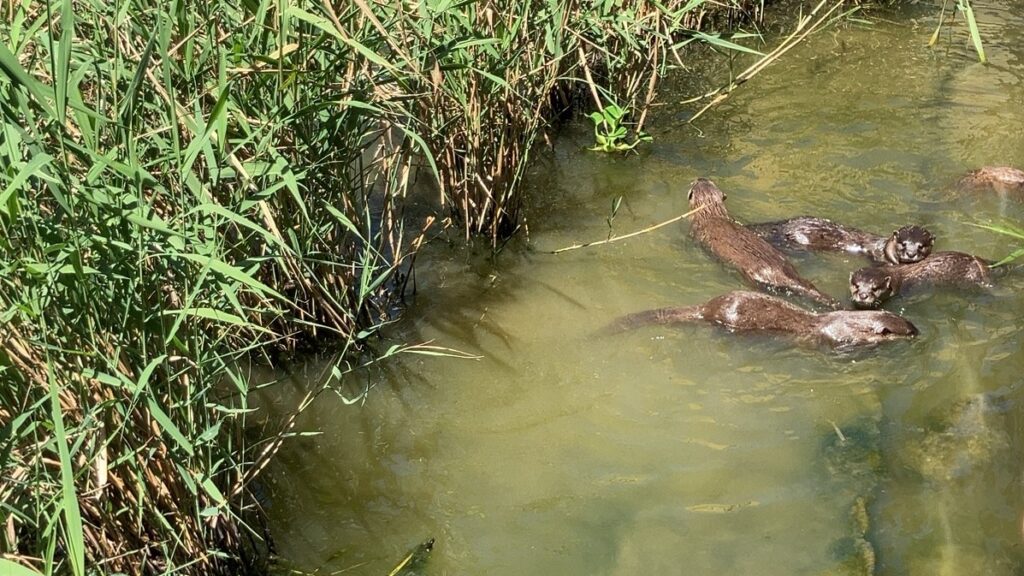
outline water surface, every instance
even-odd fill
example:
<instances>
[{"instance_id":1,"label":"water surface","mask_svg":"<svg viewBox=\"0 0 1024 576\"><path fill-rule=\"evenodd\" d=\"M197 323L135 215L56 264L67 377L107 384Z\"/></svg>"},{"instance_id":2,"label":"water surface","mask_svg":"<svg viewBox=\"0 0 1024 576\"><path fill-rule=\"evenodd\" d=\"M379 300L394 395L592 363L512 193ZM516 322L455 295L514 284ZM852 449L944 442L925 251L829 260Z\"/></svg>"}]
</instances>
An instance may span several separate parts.
<instances>
[{"instance_id":1,"label":"water surface","mask_svg":"<svg viewBox=\"0 0 1024 576\"><path fill-rule=\"evenodd\" d=\"M863 574L865 541L873 552L876 574L1018 574L1024 571L1021 400L1024 274L1010 275L994 291L921 293L888 306L917 324L922 337L853 355L836 355L768 339L732 335L704 326L650 328L598 339L592 333L621 314L654 307L693 304L742 286L739 277L691 244L685 222L617 244L552 256L544 251L607 236L606 218L616 197L624 199L613 224L616 234L639 229L685 212L687 184L698 176L711 176L726 192L734 217L750 223L811 213L882 233L911 222L929 227L938 237L937 248L999 258L1013 246L971 223L1023 220L1024 206L989 195L963 196L951 186L962 172L987 163L1024 165L1024 4L1002 0L976 8L991 65L976 64L964 26L942 35L937 49L926 47L939 10L929 6L875 14L874 26L857 25L815 35L690 127L684 123L699 105L678 103L708 87L682 72L663 91L650 125L656 139L637 156L613 157L589 153L590 127L573 126L539 159L533 174L527 237L510 244L494 263L477 253L436 242L419 261L418 292L404 322L387 333L396 342L432 341L484 357L459 361L409 355L361 374L346 385L350 396L369 386L365 402L352 406L327 393L300 419L297 430L323 433L290 441L266 477L271 530L285 565L317 573L387 574L417 542L437 538L426 574ZM847 274L867 262L846 256L795 257L798 268L825 291L844 298ZM296 402L324 366L314 361L259 398L271 419ZM850 515L858 498L866 503L867 529Z\"/></svg>"}]
</instances>

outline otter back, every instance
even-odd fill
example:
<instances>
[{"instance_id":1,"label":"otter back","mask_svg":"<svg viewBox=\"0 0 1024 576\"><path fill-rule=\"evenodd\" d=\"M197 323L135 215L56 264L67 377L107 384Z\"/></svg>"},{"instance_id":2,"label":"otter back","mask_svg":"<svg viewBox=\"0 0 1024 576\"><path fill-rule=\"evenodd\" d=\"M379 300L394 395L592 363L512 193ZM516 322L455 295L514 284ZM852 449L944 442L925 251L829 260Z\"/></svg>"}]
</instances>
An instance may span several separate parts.
<instances>
[{"instance_id":1,"label":"otter back","mask_svg":"<svg viewBox=\"0 0 1024 576\"><path fill-rule=\"evenodd\" d=\"M806 216L786 220L748 225L749 229L776 246L788 249L822 251L835 251L862 254L867 254L877 261L885 261L884 249L886 238L841 225L828 219Z\"/></svg>"},{"instance_id":2,"label":"otter back","mask_svg":"<svg viewBox=\"0 0 1024 576\"><path fill-rule=\"evenodd\" d=\"M993 272L988 262L973 255L957 252L937 252L919 262L897 266L885 266L861 269L851 274L850 289L856 306L875 306L888 299L918 286L989 287L993 285Z\"/></svg>"},{"instance_id":3,"label":"otter back","mask_svg":"<svg viewBox=\"0 0 1024 576\"><path fill-rule=\"evenodd\" d=\"M834 348L869 345L891 340L916 336L918 330L908 321L894 314L878 311L837 311L821 314L816 314L794 305L778 297L750 291L735 291L711 299L703 305L650 310L623 316L609 325L609 333L650 324L661 324L681 322L704 322L718 325L737 332L781 334L803 344L825 344Z\"/></svg>"},{"instance_id":4,"label":"otter back","mask_svg":"<svg viewBox=\"0 0 1024 576\"><path fill-rule=\"evenodd\" d=\"M861 254L878 263L903 264L922 260L931 252L935 238L927 229L913 225L903 226L888 236L882 236L839 224L829 219L805 216L787 220L747 225L749 229L777 247L790 250L828 251Z\"/></svg>"},{"instance_id":5,"label":"otter back","mask_svg":"<svg viewBox=\"0 0 1024 576\"><path fill-rule=\"evenodd\" d=\"M690 188L690 208L695 209L702 206L706 208L692 215L691 235L706 249L725 263L737 269L748 282L758 287L773 290L782 290L806 297L832 308L839 308L838 302L820 291L810 282L802 278L785 255L762 238L730 218L724 206L724 194L711 180L699 179Z\"/></svg>"}]
</instances>

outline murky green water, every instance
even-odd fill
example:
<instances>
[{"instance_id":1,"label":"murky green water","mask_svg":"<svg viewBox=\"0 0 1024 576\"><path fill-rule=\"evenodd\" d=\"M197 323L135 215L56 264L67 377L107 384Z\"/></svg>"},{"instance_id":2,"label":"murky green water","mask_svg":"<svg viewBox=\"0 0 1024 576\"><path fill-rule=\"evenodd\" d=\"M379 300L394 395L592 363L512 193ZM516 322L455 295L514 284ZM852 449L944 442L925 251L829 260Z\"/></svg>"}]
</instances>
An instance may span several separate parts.
<instances>
[{"instance_id":1,"label":"murky green water","mask_svg":"<svg viewBox=\"0 0 1024 576\"><path fill-rule=\"evenodd\" d=\"M728 207L744 222L814 214L883 233L908 222L925 225L939 236L938 246L999 258L1010 249L1006 241L968 224L991 220L1024 221L1024 206L989 196L959 196L950 186L963 171L984 164L1024 165L1024 2L976 3L990 66L976 64L963 27L928 50L937 10L923 6L884 15L874 25L818 34L698 122L704 136L681 123L696 107L673 104L700 90L684 77L664 92L652 126L656 139L640 156L609 157L583 152L591 134L585 125L569 131L537 165L529 224L531 250L512 244L494 265L456 248L434 245L418 270L419 294L405 323L389 333L398 341L431 341L485 357L477 362L406 356L351 383L351 392L373 385L363 406L349 406L326 394L302 418L297 429L324 433L289 442L266 480L272 531L286 564L317 573L386 574L417 542L437 538L426 574L858 574L865 538L873 546L878 574L1020 574L1024 569L1021 517L1024 507L1023 349L1024 273L1009 277L990 293L926 293L891 303L922 330L920 339L841 357L765 339L733 336L702 326L646 329L605 339L590 334L620 314L658 306L692 304L741 286L738 277L691 244L684 223L619 244L553 256L540 251L604 237L610 204L622 195L615 232L635 230L685 212L687 184L698 175L712 176L728 194ZM798 257L797 266L823 290L844 298L847 272L866 264L855 257ZM294 404L321 367L313 363L292 382L264 393L270 412ZM867 532L850 517L857 497L867 501Z\"/></svg>"}]
</instances>

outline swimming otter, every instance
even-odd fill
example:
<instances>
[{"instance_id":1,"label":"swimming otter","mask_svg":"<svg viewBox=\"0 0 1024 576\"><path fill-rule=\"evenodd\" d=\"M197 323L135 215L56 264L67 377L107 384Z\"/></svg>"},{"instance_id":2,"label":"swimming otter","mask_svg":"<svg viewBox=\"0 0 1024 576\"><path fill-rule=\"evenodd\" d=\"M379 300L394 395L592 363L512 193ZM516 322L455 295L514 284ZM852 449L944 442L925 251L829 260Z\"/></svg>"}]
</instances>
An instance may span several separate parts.
<instances>
[{"instance_id":1,"label":"swimming otter","mask_svg":"<svg viewBox=\"0 0 1024 576\"><path fill-rule=\"evenodd\" d=\"M913 225L901 227L886 237L843 226L828 219L806 216L786 220L746 225L749 229L779 248L846 252L865 255L876 262L884 264L906 264L922 260L931 252L935 238L927 229Z\"/></svg>"},{"instance_id":2,"label":"swimming otter","mask_svg":"<svg viewBox=\"0 0 1024 576\"><path fill-rule=\"evenodd\" d=\"M880 306L882 302L898 294L904 289L923 284L962 286L975 286L990 287L992 283L992 271L989 262L971 255L957 252L937 252L919 262L900 266L884 266L863 268L852 273L850 277L850 292L854 305L859 308L871 308Z\"/></svg>"},{"instance_id":3,"label":"swimming otter","mask_svg":"<svg viewBox=\"0 0 1024 576\"><path fill-rule=\"evenodd\" d=\"M1024 170L1011 167L985 167L969 172L959 180L958 187L962 190L974 190L991 189L1002 195L1011 195L1019 199L1024 197Z\"/></svg>"},{"instance_id":4,"label":"swimming otter","mask_svg":"<svg viewBox=\"0 0 1024 576\"><path fill-rule=\"evenodd\" d=\"M734 331L772 333L784 334L803 344L823 344L836 348L844 348L876 344L882 342L915 336L919 333L914 325L900 316L884 311L836 311L818 314L806 310L775 296L749 291L735 291L713 298L702 305L648 310L623 316L609 326L607 331L612 333L651 324L667 324L703 321L720 325Z\"/></svg>"},{"instance_id":5,"label":"swimming otter","mask_svg":"<svg viewBox=\"0 0 1024 576\"><path fill-rule=\"evenodd\" d=\"M798 272L785 255L755 233L736 222L729 215L724 205L725 195L712 181L705 178L698 178L691 186L688 194L690 209L704 208L691 216L691 235L710 252L726 263L736 268L749 283L761 288L785 290L811 299L834 309L839 308L838 301L821 292L810 282L800 277Z\"/></svg>"}]
</instances>

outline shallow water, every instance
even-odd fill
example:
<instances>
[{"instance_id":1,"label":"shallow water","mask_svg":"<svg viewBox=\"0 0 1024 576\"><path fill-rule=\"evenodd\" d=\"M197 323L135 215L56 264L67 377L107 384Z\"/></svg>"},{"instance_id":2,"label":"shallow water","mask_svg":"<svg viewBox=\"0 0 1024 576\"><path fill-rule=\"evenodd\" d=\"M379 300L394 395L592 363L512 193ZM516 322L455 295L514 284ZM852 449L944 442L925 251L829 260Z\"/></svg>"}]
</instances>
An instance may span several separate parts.
<instances>
[{"instance_id":1,"label":"shallow water","mask_svg":"<svg viewBox=\"0 0 1024 576\"><path fill-rule=\"evenodd\" d=\"M701 134L684 123L697 106L677 103L705 88L682 74L664 92L651 124L656 140L638 155L611 158L584 151L592 134L587 126L571 127L539 161L533 177L528 242L512 243L495 262L436 242L419 262L418 291L405 322L388 333L397 342L430 341L484 357L476 361L406 355L348 382L348 395L370 386L365 401L352 407L327 393L301 418L296 429L324 434L290 440L265 480L271 529L284 565L312 573L387 574L419 541L437 539L424 574L864 574L861 535L874 552L875 574L1018 574L1024 572L1022 449L1024 274L1010 275L992 291L923 293L892 302L888 309L904 314L921 329L921 338L842 356L769 339L733 335L704 326L647 328L607 338L592 334L619 315L648 308L698 303L742 285L737 276L692 245L684 222L625 242L550 256L548 250L607 236L606 218L616 197L624 198L613 229L624 234L685 212L687 185L695 176L711 176L728 194L727 206L740 221L763 221L811 213L883 233L910 222L925 225L938 236L937 248L1002 258L1013 246L971 223L1023 220L1024 206L991 195L963 196L951 186L963 171L985 164L1024 164L1024 3L1003 0L976 7L990 66L977 65L964 26L927 48L938 10L929 6L875 14L875 24L815 35L698 121ZM844 297L848 272L867 263L851 256L795 257L797 267L827 293ZM299 399L324 366L312 361L287 382L256 397L270 419ZM867 532L850 517L858 496L867 502Z\"/></svg>"}]
</instances>

